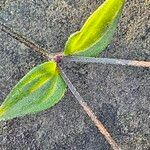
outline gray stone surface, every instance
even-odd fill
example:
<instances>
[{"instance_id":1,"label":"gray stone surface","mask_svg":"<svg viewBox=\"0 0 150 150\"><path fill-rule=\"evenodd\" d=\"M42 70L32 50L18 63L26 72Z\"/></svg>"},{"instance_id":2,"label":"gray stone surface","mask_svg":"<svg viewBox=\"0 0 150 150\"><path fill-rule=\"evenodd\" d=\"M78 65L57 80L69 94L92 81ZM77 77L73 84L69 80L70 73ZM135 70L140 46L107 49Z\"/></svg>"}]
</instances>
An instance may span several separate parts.
<instances>
[{"instance_id":1,"label":"gray stone surface","mask_svg":"<svg viewBox=\"0 0 150 150\"><path fill-rule=\"evenodd\" d=\"M68 76L86 101L91 106L98 117L105 125L122 148L124 150L148 150L150 147L149 141L150 141L149 119L150 113L149 109L150 95L150 69L118 66L86 64L87 65L70 63L71 64L62 64ZM107 150L111 149L109 145L104 138L100 135L95 127L70 92L69 90L62 101L51 109L37 114L15 119L5 122L0 122L0 149L3 150ZM45 49L49 52L56 52L62 50L69 35L80 28L91 12L97 8L102 2L102 0L14 0L0 0L0 21L12 28L20 34L23 35ZM114 38L111 44L101 55L101 57L106 57L130 59L145 60L150 60L150 42L148 38L150 29L149 24L148 7L149 3L148 0L128 0L124 8L123 14ZM4 99L14 85L34 66L44 61L41 56L10 37L7 34L0 32L0 104Z\"/></svg>"}]
</instances>

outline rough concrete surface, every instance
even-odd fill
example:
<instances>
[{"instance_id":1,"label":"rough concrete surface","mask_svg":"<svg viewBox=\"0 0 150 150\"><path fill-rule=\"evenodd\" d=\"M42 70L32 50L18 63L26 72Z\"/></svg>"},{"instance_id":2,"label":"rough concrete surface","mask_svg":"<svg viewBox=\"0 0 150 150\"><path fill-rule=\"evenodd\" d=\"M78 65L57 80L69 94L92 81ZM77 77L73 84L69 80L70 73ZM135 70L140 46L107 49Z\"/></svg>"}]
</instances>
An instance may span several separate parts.
<instances>
[{"instance_id":1,"label":"rough concrete surface","mask_svg":"<svg viewBox=\"0 0 150 150\"><path fill-rule=\"evenodd\" d=\"M105 125L114 138L124 150L146 150L150 149L150 132L149 128L150 104L150 69L142 68L117 66L74 63L63 64L63 67L72 82L81 94L85 100L92 108L98 117ZM15 119L5 122L0 122L0 149L3 150L111 150L110 146L92 123L70 92L68 91L62 101L51 109L37 114ZM79 30L87 18L104 0L0 0L0 22L4 23L15 31L31 40L49 52L57 52L63 50L64 45L69 35L77 30ZM128 0L124 8L123 14L112 42L108 48L99 57L105 57L144 60L150 60L150 37L148 38L150 29L149 12L150 1L146 0ZM30 49L4 33L0 31L0 104L4 99L16 83L34 66L44 61L44 60L39 54L35 53Z\"/></svg>"}]
</instances>

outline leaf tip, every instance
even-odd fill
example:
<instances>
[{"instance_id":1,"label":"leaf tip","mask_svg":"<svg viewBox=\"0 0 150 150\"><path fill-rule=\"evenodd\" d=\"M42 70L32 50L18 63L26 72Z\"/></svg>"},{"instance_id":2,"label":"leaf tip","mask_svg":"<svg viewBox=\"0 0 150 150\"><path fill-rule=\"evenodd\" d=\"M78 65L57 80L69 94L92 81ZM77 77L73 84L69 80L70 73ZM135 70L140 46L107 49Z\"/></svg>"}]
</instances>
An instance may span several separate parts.
<instances>
[{"instance_id":1,"label":"leaf tip","mask_svg":"<svg viewBox=\"0 0 150 150\"><path fill-rule=\"evenodd\" d=\"M3 115L4 117L4 113L7 111L2 107L0 105L0 121L4 120Z\"/></svg>"}]
</instances>

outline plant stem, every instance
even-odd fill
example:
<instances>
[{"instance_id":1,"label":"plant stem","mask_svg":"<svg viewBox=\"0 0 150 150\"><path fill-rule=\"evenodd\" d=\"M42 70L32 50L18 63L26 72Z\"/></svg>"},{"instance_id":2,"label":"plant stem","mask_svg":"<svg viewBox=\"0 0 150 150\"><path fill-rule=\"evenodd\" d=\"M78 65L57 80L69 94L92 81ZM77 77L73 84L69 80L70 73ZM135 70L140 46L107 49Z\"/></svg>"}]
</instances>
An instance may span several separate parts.
<instances>
[{"instance_id":1,"label":"plant stem","mask_svg":"<svg viewBox=\"0 0 150 150\"><path fill-rule=\"evenodd\" d=\"M73 94L78 101L79 103L83 108L90 118L94 123L95 125L98 129L101 134L103 134L103 135L106 139L110 145L111 145L114 150L121 150L121 149L118 145L113 139L110 134L101 122L97 117L92 110L88 105L83 99L79 93L68 78L60 66L59 66L61 73L62 77Z\"/></svg>"},{"instance_id":2,"label":"plant stem","mask_svg":"<svg viewBox=\"0 0 150 150\"><path fill-rule=\"evenodd\" d=\"M37 52L43 56L44 57L48 59L49 60L53 59L54 56L49 54L43 49L38 46L32 42L28 40L24 37L16 33L8 27L1 23L0 22L0 27L1 31L5 32L6 33L12 37L13 38L17 40L22 43L36 52Z\"/></svg>"},{"instance_id":3,"label":"plant stem","mask_svg":"<svg viewBox=\"0 0 150 150\"><path fill-rule=\"evenodd\" d=\"M24 37L18 34L12 30L8 27L1 23L0 22L0 27L1 31L5 32L6 33L12 37L25 45L33 50L37 52L47 59L49 60L53 60L58 61L60 60L57 60L57 56L62 57L65 61L74 62L91 63L109 64L122 65L127 66L144 67L149 67L150 69L150 62L143 61L127 60L121 59L105 58L100 58L84 57L75 56L73 57L63 57L63 53L50 54L46 52L46 51L35 44Z\"/></svg>"},{"instance_id":4,"label":"plant stem","mask_svg":"<svg viewBox=\"0 0 150 150\"><path fill-rule=\"evenodd\" d=\"M146 67L150 68L150 62L143 61L127 60L121 59L105 58L99 58L87 57L83 57L75 56L73 57L64 57L64 61L75 62L87 63L91 63L106 64L111 64L120 65L129 66L142 67Z\"/></svg>"}]
</instances>

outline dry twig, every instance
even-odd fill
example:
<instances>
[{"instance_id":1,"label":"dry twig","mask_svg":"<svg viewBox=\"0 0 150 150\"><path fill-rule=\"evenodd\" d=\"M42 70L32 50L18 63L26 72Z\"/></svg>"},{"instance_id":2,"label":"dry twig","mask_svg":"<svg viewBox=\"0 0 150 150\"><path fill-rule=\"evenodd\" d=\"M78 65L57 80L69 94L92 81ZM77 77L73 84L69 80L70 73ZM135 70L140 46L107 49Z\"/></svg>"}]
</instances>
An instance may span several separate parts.
<instances>
[{"instance_id":1,"label":"dry twig","mask_svg":"<svg viewBox=\"0 0 150 150\"><path fill-rule=\"evenodd\" d=\"M142 67L146 67L150 68L150 62L144 61L129 60L121 59L105 58L100 58L86 57L82 57L77 56L73 57L64 57L64 61L74 62L89 63L105 64L109 64L120 65L127 66Z\"/></svg>"},{"instance_id":2,"label":"dry twig","mask_svg":"<svg viewBox=\"0 0 150 150\"><path fill-rule=\"evenodd\" d=\"M6 33L12 37L13 38L17 40L21 43L22 43L28 47L36 52L37 52L47 59L50 59L48 60L52 59L53 55L48 54L46 51L35 44L24 37L15 32L8 27L1 23L0 22L0 27L1 31L2 31Z\"/></svg>"},{"instance_id":3,"label":"dry twig","mask_svg":"<svg viewBox=\"0 0 150 150\"><path fill-rule=\"evenodd\" d=\"M93 122L100 132L106 139L110 145L111 145L114 150L121 150L121 149L118 145L113 139L110 134L101 122L97 117L92 110L88 105L83 99L79 93L73 85L69 79L66 75L62 68L59 65L59 69L60 67L62 77L73 94L78 101L79 103L83 108Z\"/></svg>"}]
</instances>

